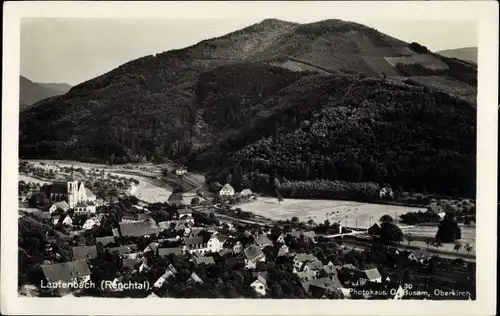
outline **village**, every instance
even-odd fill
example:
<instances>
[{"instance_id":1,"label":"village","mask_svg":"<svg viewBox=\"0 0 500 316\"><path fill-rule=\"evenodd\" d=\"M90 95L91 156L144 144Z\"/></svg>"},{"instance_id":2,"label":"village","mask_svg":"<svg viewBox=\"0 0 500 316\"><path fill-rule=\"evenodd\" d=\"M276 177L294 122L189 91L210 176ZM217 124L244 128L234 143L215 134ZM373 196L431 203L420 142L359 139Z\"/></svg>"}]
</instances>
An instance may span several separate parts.
<instances>
[{"instance_id":1,"label":"village","mask_svg":"<svg viewBox=\"0 0 500 316\"><path fill-rule=\"evenodd\" d=\"M464 254L440 255L438 242L419 247L401 244L403 234L390 215L381 216L368 229L342 226L342 221L307 222L295 217L284 220L273 220L242 210L243 205L256 203L261 197L247 188L237 193L230 184L225 184L210 194L197 190L180 194L191 199L182 203L175 199L159 202L147 202L134 195L134 180L127 185L112 183L115 188L94 193L82 178L76 179L72 167L64 180L25 188L19 202L31 206L19 209L19 293L30 296L67 296L214 298L293 298L368 299L475 299L475 260ZM434 205L429 208L429 218L443 219L446 212ZM181 166L172 172L182 182L188 171ZM380 192L381 198L391 197L393 190L387 187Z\"/></svg>"}]
</instances>

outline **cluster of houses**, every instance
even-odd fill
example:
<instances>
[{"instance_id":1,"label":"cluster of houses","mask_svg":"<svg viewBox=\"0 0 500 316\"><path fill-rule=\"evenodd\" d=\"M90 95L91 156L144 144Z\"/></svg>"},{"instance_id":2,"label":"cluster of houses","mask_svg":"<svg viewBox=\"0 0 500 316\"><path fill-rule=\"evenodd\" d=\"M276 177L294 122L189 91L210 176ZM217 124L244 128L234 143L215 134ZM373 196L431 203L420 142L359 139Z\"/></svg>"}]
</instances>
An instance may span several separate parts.
<instances>
[{"instance_id":1,"label":"cluster of houses","mask_svg":"<svg viewBox=\"0 0 500 316\"><path fill-rule=\"evenodd\" d=\"M229 183L226 183L219 191L219 196L222 197L232 197L237 195L238 196L246 198L255 198L255 194L249 189L247 188L238 193L235 190Z\"/></svg>"},{"instance_id":2,"label":"cluster of houses","mask_svg":"<svg viewBox=\"0 0 500 316\"><path fill-rule=\"evenodd\" d=\"M295 231L283 233L276 238L270 231L258 231L254 229L247 229L244 233L245 237L253 237L242 239L232 224L226 222L224 229L220 226L196 226L189 208L177 209L177 214L170 221L156 222L147 214L139 214L133 217L124 217L117 228L113 229L113 235L95 238L95 245L72 246L72 261L59 263L47 263L41 266L46 281L51 282L63 281L67 282L88 280L92 269L91 259L98 257L98 248L102 247L106 252L118 254L124 268L130 269L131 273L145 275L152 268L145 255L148 252L154 256L165 257L171 255L189 254L195 267L216 265L213 255L218 254L229 262L241 262L252 274L254 281L249 285L260 297L269 296L269 291L266 268L269 264L273 265L276 258L283 256L290 257L293 261L293 272L298 277L305 292L314 297L321 297L327 293L339 292L348 299L353 289L375 284L386 286L387 277L383 278L376 268L360 270L349 264L343 265L334 265L331 261L323 262L310 253L295 253L285 243L286 238L302 239L315 244L317 237L313 231ZM170 263L163 274L153 282L153 288L160 288L178 273L177 268ZM149 237L149 244L141 250L136 244L121 244L122 237ZM170 229L182 233L170 238L157 238L159 232ZM352 275L349 280L341 282L338 275L341 270L348 270ZM190 278L193 282L204 283L204 279L193 270ZM387 299L400 299L403 293L398 289L396 293L388 294ZM412 253L416 260L421 260L423 254ZM120 282L122 277L118 276L111 282ZM62 295L68 292L58 292Z\"/></svg>"}]
</instances>

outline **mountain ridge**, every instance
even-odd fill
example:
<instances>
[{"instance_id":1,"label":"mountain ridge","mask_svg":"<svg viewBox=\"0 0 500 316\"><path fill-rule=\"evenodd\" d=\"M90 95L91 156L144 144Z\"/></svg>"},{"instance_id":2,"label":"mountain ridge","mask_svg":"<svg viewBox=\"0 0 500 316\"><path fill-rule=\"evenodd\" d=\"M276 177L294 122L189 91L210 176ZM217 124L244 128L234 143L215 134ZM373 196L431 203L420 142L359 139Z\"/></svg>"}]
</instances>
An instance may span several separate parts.
<instances>
[{"instance_id":1,"label":"mountain ridge","mask_svg":"<svg viewBox=\"0 0 500 316\"><path fill-rule=\"evenodd\" d=\"M478 61L478 48L476 47L461 47L461 48L442 50L435 53L442 55L446 57L459 59L468 62L472 62L477 65Z\"/></svg>"},{"instance_id":2,"label":"mountain ridge","mask_svg":"<svg viewBox=\"0 0 500 316\"><path fill-rule=\"evenodd\" d=\"M256 171L244 163L248 158L239 159L247 146L263 146L258 142L265 138L286 147L298 129L305 128L327 108L338 107L345 111L351 106L378 109L379 120L388 126L395 126L393 131L396 135L409 127L400 125L394 119L399 113L420 122L418 111L420 99L427 99L442 111L444 105L454 109L452 115L440 112L443 119L460 122L466 121L475 127L473 110L459 110L464 107L474 109L475 100L469 97L474 87L463 81L475 75L474 67L434 55L421 45L399 41L360 24L338 20L329 20L306 24L300 24L272 19L267 20L214 39L208 39L185 48L143 57L126 63L102 75L72 87L66 94L38 102L35 106L20 113L20 155L24 158L59 158L118 163L169 158L211 172L211 178L220 181L237 166L246 168L246 174ZM423 131L411 129L415 134L422 133L420 147L434 149L423 156L436 154L435 144L443 145L458 157L453 163L456 168L470 166L471 140L461 148L453 138L463 132L454 128L447 134L437 122ZM380 177L368 174L365 179L395 182L401 169L391 167L382 153L376 154L368 150L370 145L356 140L372 157L366 158L384 166L387 175ZM345 135L339 138L336 167L344 176L351 166L344 167L340 157L348 152L353 140ZM304 162L298 163L295 171L284 169L274 162L275 166L266 169L270 173L274 167L282 178L303 179L298 173L309 174L303 166ZM425 177L430 171L423 167L414 183L404 185L418 187L433 187L432 183L425 183ZM361 133L369 133L370 126L376 124L368 111L360 110L363 116ZM447 76L461 81L460 86L453 90L445 88L454 80L443 81L439 91L433 88L436 81ZM429 135L447 135L449 141L433 143ZM385 59L392 56L406 63L393 66ZM391 105L392 113L387 113L378 108L386 102ZM351 88L358 95L366 97L367 104L351 95ZM316 146L319 137L306 140L307 146ZM404 102L411 111L397 106L392 102ZM401 147L396 153L408 155L409 149ZM357 114L350 111L345 120L355 119ZM468 181L470 174L460 174L460 181ZM459 136L468 139L473 130L464 129L466 135ZM412 60L424 60L426 64L412 64ZM470 193L469 187L459 187L459 191ZM442 181L451 181L451 175L445 174ZM437 69L431 67L445 63L446 67ZM432 79L410 80L415 76ZM331 144L327 151L337 150ZM366 60L376 64L376 70ZM333 124L329 129L338 130ZM390 70L390 78L384 70Z\"/></svg>"},{"instance_id":3,"label":"mountain ridge","mask_svg":"<svg viewBox=\"0 0 500 316\"><path fill-rule=\"evenodd\" d=\"M40 101L57 95L61 95L67 92L71 87L70 85L63 83L36 83L27 78L23 76L20 76L20 111Z\"/></svg>"}]
</instances>

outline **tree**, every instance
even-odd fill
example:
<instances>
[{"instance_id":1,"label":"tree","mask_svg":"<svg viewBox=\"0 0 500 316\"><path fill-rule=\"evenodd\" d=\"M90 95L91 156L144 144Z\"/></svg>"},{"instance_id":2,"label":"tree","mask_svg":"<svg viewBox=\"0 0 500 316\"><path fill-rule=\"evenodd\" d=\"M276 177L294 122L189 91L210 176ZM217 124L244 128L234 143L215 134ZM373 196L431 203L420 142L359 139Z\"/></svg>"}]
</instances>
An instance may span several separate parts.
<instances>
[{"instance_id":1,"label":"tree","mask_svg":"<svg viewBox=\"0 0 500 316\"><path fill-rule=\"evenodd\" d=\"M295 216L291 218L291 223L293 224L297 224L299 221L298 217L295 217Z\"/></svg>"},{"instance_id":2,"label":"tree","mask_svg":"<svg viewBox=\"0 0 500 316\"><path fill-rule=\"evenodd\" d=\"M457 241L454 245L454 250L457 252L459 252L462 247L462 244L458 242Z\"/></svg>"},{"instance_id":3,"label":"tree","mask_svg":"<svg viewBox=\"0 0 500 316\"><path fill-rule=\"evenodd\" d=\"M193 197L191 200L191 205L198 205L200 201L201 200L197 197Z\"/></svg>"},{"instance_id":4,"label":"tree","mask_svg":"<svg viewBox=\"0 0 500 316\"><path fill-rule=\"evenodd\" d=\"M392 223L385 222L381 224L380 236L380 240L384 243L391 243L398 242L402 241L404 236L400 228L396 225Z\"/></svg>"},{"instance_id":5,"label":"tree","mask_svg":"<svg viewBox=\"0 0 500 316\"><path fill-rule=\"evenodd\" d=\"M315 222L311 219L309 219L307 223L308 223L308 225L312 226L314 223Z\"/></svg>"},{"instance_id":6,"label":"tree","mask_svg":"<svg viewBox=\"0 0 500 316\"><path fill-rule=\"evenodd\" d=\"M394 220L390 215L386 214L382 216L379 221L382 223L393 223Z\"/></svg>"},{"instance_id":7,"label":"tree","mask_svg":"<svg viewBox=\"0 0 500 316\"><path fill-rule=\"evenodd\" d=\"M450 243L456 240L461 239L461 230L454 216L450 214L446 214L439 226L438 230L436 234L436 239L446 243Z\"/></svg>"}]
</instances>

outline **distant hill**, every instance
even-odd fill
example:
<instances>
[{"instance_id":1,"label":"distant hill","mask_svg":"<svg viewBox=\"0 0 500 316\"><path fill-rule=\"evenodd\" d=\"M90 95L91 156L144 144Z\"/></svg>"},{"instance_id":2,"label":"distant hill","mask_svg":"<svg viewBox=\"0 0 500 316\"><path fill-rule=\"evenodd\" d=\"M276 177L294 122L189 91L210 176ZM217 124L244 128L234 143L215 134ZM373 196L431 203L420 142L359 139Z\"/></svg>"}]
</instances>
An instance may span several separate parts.
<instances>
[{"instance_id":1,"label":"distant hill","mask_svg":"<svg viewBox=\"0 0 500 316\"><path fill-rule=\"evenodd\" d=\"M281 178L300 180L316 178L330 179L332 171L339 180L352 180L352 171L360 181L386 181L395 186L399 184L407 188L443 191L455 190L465 194L473 194L475 174L475 105L474 92L478 69L472 65L435 54L417 43L406 43L360 24L338 20L330 20L308 24L300 24L272 19L267 20L218 38L206 40L186 48L148 56L128 62L109 72L71 88L66 94L44 100L20 113L20 154L22 158L55 158L118 163L147 160L158 161L167 158L209 173L212 180L233 183L236 188L243 175L253 172L275 173ZM273 152L278 153L282 160L268 156ZM336 141L325 141L327 135ZM458 82L451 89L449 82ZM419 166L410 168L410 162Z\"/></svg>"},{"instance_id":2,"label":"distant hill","mask_svg":"<svg viewBox=\"0 0 500 316\"><path fill-rule=\"evenodd\" d=\"M66 84L48 83L49 84L41 83L37 83L33 82L25 77L20 76L20 108L21 110L26 108L41 100L58 95L61 95L67 92L72 87Z\"/></svg>"},{"instance_id":3,"label":"distant hill","mask_svg":"<svg viewBox=\"0 0 500 316\"><path fill-rule=\"evenodd\" d=\"M446 50L439 51L436 53L449 58L454 58L470 62L477 64L478 56L478 48L476 47L464 47L466 48L462 48Z\"/></svg>"},{"instance_id":4,"label":"distant hill","mask_svg":"<svg viewBox=\"0 0 500 316\"><path fill-rule=\"evenodd\" d=\"M39 83L37 84L48 89L50 89L57 92L61 95L64 94L70 90L72 86L68 84L64 83Z\"/></svg>"}]
</instances>

